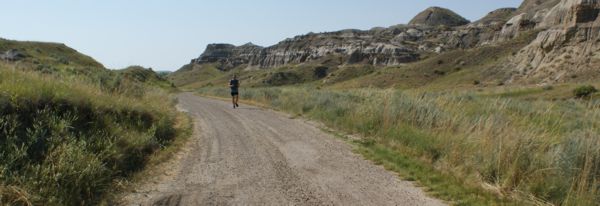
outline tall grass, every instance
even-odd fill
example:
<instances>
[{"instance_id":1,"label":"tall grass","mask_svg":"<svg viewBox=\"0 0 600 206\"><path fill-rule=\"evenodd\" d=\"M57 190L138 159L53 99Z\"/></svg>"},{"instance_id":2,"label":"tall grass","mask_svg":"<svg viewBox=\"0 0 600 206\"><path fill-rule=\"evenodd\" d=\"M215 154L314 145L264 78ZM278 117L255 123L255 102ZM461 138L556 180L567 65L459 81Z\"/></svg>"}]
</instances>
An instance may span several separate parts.
<instances>
[{"instance_id":1,"label":"tall grass","mask_svg":"<svg viewBox=\"0 0 600 206\"><path fill-rule=\"evenodd\" d=\"M483 97L464 92L447 93L407 92L392 90L363 89L342 91L322 90L307 88L257 88L241 90L241 98L256 101L292 113L304 115L323 122L331 127L368 137L368 142L383 152L405 155L430 165L438 171L461 179L463 183L479 185L504 196L536 203L550 203L560 205L598 205L600 200L600 103L576 100L558 101L531 101L499 97ZM199 89L200 94L220 96L228 94L225 89L215 88Z\"/></svg>"},{"instance_id":2,"label":"tall grass","mask_svg":"<svg viewBox=\"0 0 600 206\"><path fill-rule=\"evenodd\" d=\"M176 132L174 127L176 114L172 102L166 94L156 90L144 90L143 93L125 92L119 93L110 91L100 84L90 84L88 80L69 78L62 79L25 72L0 71L0 204L17 205L87 205L97 203L116 178L124 177L142 168L148 155L170 143Z\"/></svg>"}]
</instances>

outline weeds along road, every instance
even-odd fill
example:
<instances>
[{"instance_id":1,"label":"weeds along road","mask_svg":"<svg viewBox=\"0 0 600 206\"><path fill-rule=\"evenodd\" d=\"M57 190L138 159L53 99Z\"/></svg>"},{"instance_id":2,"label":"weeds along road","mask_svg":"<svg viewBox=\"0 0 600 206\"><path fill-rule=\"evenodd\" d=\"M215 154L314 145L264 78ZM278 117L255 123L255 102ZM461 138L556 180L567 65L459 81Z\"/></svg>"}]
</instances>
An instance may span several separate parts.
<instances>
[{"instance_id":1,"label":"weeds along road","mask_svg":"<svg viewBox=\"0 0 600 206\"><path fill-rule=\"evenodd\" d=\"M179 94L179 106L191 114L195 121L194 136L176 158L165 165L169 170L156 177L150 177L149 181L124 198L125 205L444 205L441 201L427 197L421 189L408 182L400 180L397 176L353 153L350 145L322 131L312 124L300 119L292 119L281 113L244 105L234 110L228 102L199 97L189 93Z\"/></svg>"}]
</instances>

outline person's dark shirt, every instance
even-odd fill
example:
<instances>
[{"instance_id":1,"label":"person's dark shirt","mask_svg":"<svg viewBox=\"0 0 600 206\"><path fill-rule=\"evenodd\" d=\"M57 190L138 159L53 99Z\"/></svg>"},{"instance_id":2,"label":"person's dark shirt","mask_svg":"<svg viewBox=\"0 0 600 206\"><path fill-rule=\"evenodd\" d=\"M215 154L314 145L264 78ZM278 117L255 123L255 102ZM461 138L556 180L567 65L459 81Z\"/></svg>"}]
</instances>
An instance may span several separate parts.
<instances>
[{"instance_id":1,"label":"person's dark shirt","mask_svg":"<svg viewBox=\"0 0 600 206\"><path fill-rule=\"evenodd\" d=\"M239 80L235 79L231 79L233 80L230 80L231 90L234 91L238 91L239 85Z\"/></svg>"}]
</instances>

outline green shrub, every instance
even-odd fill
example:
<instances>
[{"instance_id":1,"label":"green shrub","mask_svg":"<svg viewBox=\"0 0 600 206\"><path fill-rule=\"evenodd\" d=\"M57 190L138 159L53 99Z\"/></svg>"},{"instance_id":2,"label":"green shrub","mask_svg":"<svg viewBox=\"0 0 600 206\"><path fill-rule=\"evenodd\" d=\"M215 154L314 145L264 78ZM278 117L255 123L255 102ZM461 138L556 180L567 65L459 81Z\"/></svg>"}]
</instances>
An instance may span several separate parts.
<instances>
[{"instance_id":1,"label":"green shrub","mask_svg":"<svg viewBox=\"0 0 600 206\"><path fill-rule=\"evenodd\" d=\"M580 86L573 90L575 97L580 98L590 97L590 96L598 91L594 86L588 85L584 85L586 86Z\"/></svg>"},{"instance_id":2,"label":"green shrub","mask_svg":"<svg viewBox=\"0 0 600 206\"><path fill-rule=\"evenodd\" d=\"M127 176L143 167L149 155L170 143L175 135L175 110L167 96L157 91L149 93L137 91L120 94L108 91L99 86L75 80L64 81L50 77L27 73L0 71L0 205L11 204L16 201L38 205L87 205L97 203L114 180Z\"/></svg>"}]
</instances>

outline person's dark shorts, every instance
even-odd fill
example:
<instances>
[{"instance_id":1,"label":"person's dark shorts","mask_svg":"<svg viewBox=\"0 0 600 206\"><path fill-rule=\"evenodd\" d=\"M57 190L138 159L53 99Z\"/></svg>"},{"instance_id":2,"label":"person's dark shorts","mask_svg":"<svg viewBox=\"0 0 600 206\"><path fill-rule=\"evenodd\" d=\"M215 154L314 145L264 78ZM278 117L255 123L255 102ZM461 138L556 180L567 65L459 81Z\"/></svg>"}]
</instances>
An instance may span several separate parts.
<instances>
[{"instance_id":1,"label":"person's dark shorts","mask_svg":"<svg viewBox=\"0 0 600 206\"><path fill-rule=\"evenodd\" d=\"M231 94L231 96L235 96L239 95L239 92L237 91L232 91Z\"/></svg>"}]
</instances>

